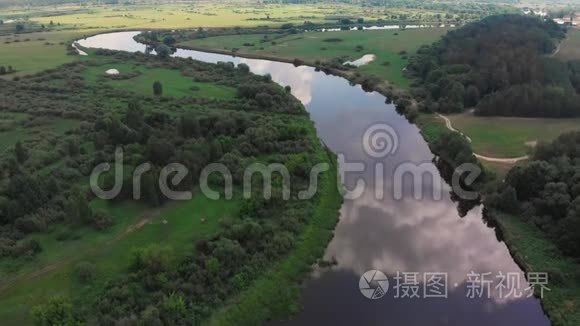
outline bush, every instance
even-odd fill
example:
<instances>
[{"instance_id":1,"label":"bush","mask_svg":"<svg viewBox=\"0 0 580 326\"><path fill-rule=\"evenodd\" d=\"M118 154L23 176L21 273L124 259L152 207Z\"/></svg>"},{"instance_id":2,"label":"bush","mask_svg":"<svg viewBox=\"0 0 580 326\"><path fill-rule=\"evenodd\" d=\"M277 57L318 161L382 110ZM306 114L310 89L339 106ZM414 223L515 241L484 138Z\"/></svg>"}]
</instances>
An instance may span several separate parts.
<instances>
[{"instance_id":1,"label":"bush","mask_svg":"<svg viewBox=\"0 0 580 326\"><path fill-rule=\"evenodd\" d=\"M163 94L163 90L161 82L157 81L156 80L153 84L153 92L155 96L161 96Z\"/></svg>"},{"instance_id":2,"label":"bush","mask_svg":"<svg viewBox=\"0 0 580 326\"><path fill-rule=\"evenodd\" d=\"M112 217L105 211L96 211L92 216L92 225L98 230L104 230L108 228L113 225Z\"/></svg>"},{"instance_id":3,"label":"bush","mask_svg":"<svg viewBox=\"0 0 580 326\"><path fill-rule=\"evenodd\" d=\"M238 64L237 68L241 71L247 73L251 72L250 71L250 69L248 65L244 63L239 63L241 64Z\"/></svg>"},{"instance_id":4,"label":"bush","mask_svg":"<svg viewBox=\"0 0 580 326\"><path fill-rule=\"evenodd\" d=\"M77 264L74 269L74 274L78 281L82 284L88 284L92 282L96 277L96 269L95 265L89 262L83 262L85 261L77 263Z\"/></svg>"},{"instance_id":5,"label":"bush","mask_svg":"<svg viewBox=\"0 0 580 326\"><path fill-rule=\"evenodd\" d=\"M146 248L138 250L133 253L132 263L131 265L134 270L146 270L150 273L155 274L168 270L173 263L174 259L173 250L169 247L154 244Z\"/></svg>"},{"instance_id":6,"label":"bush","mask_svg":"<svg viewBox=\"0 0 580 326\"><path fill-rule=\"evenodd\" d=\"M304 61L300 59L296 58L293 61L293 65L296 67L303 65L304 65Z\"/></svg>"},{"instance_id":7,"label":"bush","mask_svg":"<svg viewBox=\"0 0 580 326\"><path fill-rule=\"evenodd\" d=\"M46 304L35 306L32 310L32 314L35 325L44 326L60 325L65 326L77 325L73 316L73 307L70 301L61 296L57 296L50 299Z\"/></svg>"}]
</instances>

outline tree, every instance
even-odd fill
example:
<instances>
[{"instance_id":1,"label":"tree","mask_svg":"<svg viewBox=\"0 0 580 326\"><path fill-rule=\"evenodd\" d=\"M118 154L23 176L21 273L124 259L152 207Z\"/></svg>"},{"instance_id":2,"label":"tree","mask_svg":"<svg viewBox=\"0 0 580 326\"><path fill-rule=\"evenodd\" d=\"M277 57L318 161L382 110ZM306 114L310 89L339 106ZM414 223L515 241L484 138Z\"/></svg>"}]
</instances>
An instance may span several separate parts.
<instances>
[{"instance_id":1,"label":"tree","mask_svg":"<svg viewBox=\"0 0 580 326\"><path fill-rule=\"evenodd\" d=\"M176 43L176 39L173 36L169 35L165 37L164 36L163 43L168 46L172 46Z\"/></svg>"},{"instance_id":2,"label":"tree","mask_svg":"<svg viewBox=\"0 0 580 326\"><path fill-rule=\"evenodd\" d=\"M24 147L20 141L18 141L15 146L14 152L15 150L15 155L17 162L21 164L25 162L28 158L29 157L28 152Z\"/></svg>"},{"instance_id":3,"label":"tree","mask_svg":"<svg viewBox=\"0 0 580 326\"><path fill-rule=\"evenodd\" d=\"M496 202L497 208L506 212L514 214L517 214L519 210L519 201L518 203L516 192L514 188L508 185L499 195Z\"/></svg>"},{"instance_id":4,"label":"tree","mask_svg":"<svg viewBox=\"0 0 580 326\"><path fill-rule=\"evenodd\" d=\"M199 137L201 128L199 121L197 117L190 113L189 114L185 114L180 118L180 122L179 129L182 136L186 138L195 137Z\"/></svg>"},{"instance_id":5,"label":"tree","mask_svg":"<svg viewBox=\"0 0 580 326\"><path fill-rule=\"evenodd\" d=\"M161 199L160 201L161 196L159 190L159 185L157 173L153 171L149 171L143 175L141 181L142 197L145 202L149 205L153 207L157 207L161 205Z\"/></svg>"},{"instance_id":6,"label":"tree","mask_svg":"<svg viewBox=\"0 0 580 326\"><path fill-rule=\"evenodd\" d=\"M248 65L244 63L239 63L241 64L237 64L239 65L237 66L240 71L247 73L251 70L250 69Z\"/></svg>"},{"instance_id":7,"label":"tree","mask_svg":"<svg viewBox=\"0 0 580 326\"><path fill-rule=\"evenodd\" d=\"M145 248L134 251L131 264L131 268L136 271L140 270L144 270L151 274L155 274L169 270L172 266L174 264L175 258L174 252L172 248L168 246L164 246L157 244L152 244Z\"/></svg>"},{"instance_id":8,"label":"tree","mask_svg":"<svg viewBox=\"0 0 580 326\"><path fill-rule=\"evenodd\" d=\"M24 28L24 24L20 23L16 24L15 28L16 32L21 32L23 31L25 27Z\"/></svg>"},{"instance_id":9,"label":"tree","mask_svg":"<svg viewBox=\"0 0 580 326\"><path fill-rule=\"evenodd\" d=\"M86 196L81 190L77 189L72 191L65 208L67 220L71 223L80 224L86 224L90 222L92 218L92 212L88 204Z\"/></svg>"},{"instance_id":10,"label":"tree","mask_svg":"<svg viewBox=\"0 0 580 326\"><path fill-rule=\"evenodd\" d=\"M153 92L155 96L161 96L163 92L163 90L161 82L157 81L156 80L153 84Z\"/></svg>"},{"instance_id":11,"label":"tree","mask_svg":"<svg viewBox=\"0 0 580 326\"><path fill-rule=\"evenodd\" d=\"M4 66L0 66L0 75L3 75L7 73L7 70Z\"/></svg>"},{"instance_id":12,"label":"tree","mask_svg":"<svg viewBox=\"0 0 580 326\"><path fill-rule=\"evenodd\" d=\"M142 109L137 101L132 101L128 103L128 107L127 111L125 115L124 123L129 127L135 130L139 130L143 126L144 120L144 113Z\"/></svg>"},{"instance_id":13,"label":"tree","mask_svg":"<svg viewBox=\"0 0 580 326\"><path fill-rule=\"evenodd\" d=\"M161 139L153 135L149 140L145 149L146 153L148 159L154 163L159 166L164 166L173 155L175 151L175 149L172 143L165 139Z\"/></svg>"},{"instance_id":14,"label":"tree","mask_svg":"<svg viewBox=\"0 0 580 326\"><path fill-rule=\"evenodd\" d=\"M96 276L96 268L94 264L87 262L83 261L76 264L75 269L74 271L77 278L81 284L88 284L92 282L95 278Z\"/></svg>"},{"instance_id":15,"label":"tree","mask_svg":"<svg viewBox=\"0 0 580 326\"><path fill-rule=\"evenodd\" d=\"M158 46L157 47L155 50L157 54L158 57L162 59L166 59L170 56L171 52L170 48L166 45L164 44L162 44Z\"/></svg>"},{"instance_id":16,"label":"tree","mask_svg":"<svg viewBox=\"0 0 580 326\"><path fill-rule=\"evenodd\" d=\"M79 155L81 152L80 142L78 138L76 137L72 137L67 140L66 149L69 156L73 157Z\"/></svg>"},{"instance_id":17,"label":"tree","mask_svg":"<svg viewBox=\"0 0 580 326\"><path fill-rule=\"evenodd\" d=\"M464 101L466 107L474 107L478 103L480 95L479 94L479 90L473 85L471 85L466 89Z\"/></svg>"},{"instance_id":18,"label":"tree","mask_svg":"<svg viewBox=\"0 0 580 326\"><path fill-rule=\"evenodd\" d=\"M11 199L5 213L9 218L13 218L25 215L36 210L45 205L48 198L46 191L39 181L33 176L27 172L16 169L11 176L6 191L7 196Z\"/></svg>"}]
</instances>

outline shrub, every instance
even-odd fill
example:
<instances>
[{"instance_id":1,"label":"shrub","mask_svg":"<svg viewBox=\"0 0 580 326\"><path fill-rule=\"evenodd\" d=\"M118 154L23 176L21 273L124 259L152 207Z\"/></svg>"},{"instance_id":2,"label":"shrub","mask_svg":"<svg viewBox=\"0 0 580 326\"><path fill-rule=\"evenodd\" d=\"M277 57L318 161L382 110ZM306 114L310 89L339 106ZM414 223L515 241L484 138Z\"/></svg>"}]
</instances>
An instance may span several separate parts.
<instances>
[{"instance_id":1,"label":"shrub","mask_svg":"<svg viewBox=\"0 0 580 326\"><path fill-rule=\"evenodd\" d=\"M92 282L96 277L96 269L95 265L89 262L87 262L83 261L76 264L74 271L75 276L80 283L83 284L88 284Z\"/></svg>"},{"instance_id":2,"label":"shrub","mask_svg":"<svg viewBox=\"0 0 580 326\"><path fill-rule=\"evenodd\" d=\"M300 59L296 58L293 61L293 65L296 67L303 65L304 65L304 61Z\"/></svg>"},{"instance_id":3,"label":"shrub","mask_svg":"<svg viewBox=\"0 0 580 326\"><path fill-rule=\"evenodd\" d=\"M108 228L113 225L112 217L105 211L98 211L92 215L92 225L98 230L104 230Z\"/></svg>"},{"instance_id":4,"label":"shrub","mask_svg":"<svg viewBox=\"0 0 580 326\"><path fill-rule=\"evenodd\" d=\"M32 310L32 314L35 325L47 326L52 325L75 325L76 323L73 316L73 307L70 301L60 296L52 297L46 304L35 306Z\"/></svg>"},{"instance_id":5,"label":"shrub","mask_svg":"<svg viewBox=\"0 0 580 326\"><path fill-rule=\"evenodd\" d=\"M153 92L155 96L161 96L163 94L163 90L161 82L157 81L156 80L153 84Z\"/></svg>"},{"instance_id":6,"label":"shrub","mask_svg":"<svg viewBox=\"0 0 580 326\"><path fill-rule=\"evenodd\" d=\"M340 38L327 38L322 41L332 43L342 42L344 40Z\"/></svg>"}]
</instances>

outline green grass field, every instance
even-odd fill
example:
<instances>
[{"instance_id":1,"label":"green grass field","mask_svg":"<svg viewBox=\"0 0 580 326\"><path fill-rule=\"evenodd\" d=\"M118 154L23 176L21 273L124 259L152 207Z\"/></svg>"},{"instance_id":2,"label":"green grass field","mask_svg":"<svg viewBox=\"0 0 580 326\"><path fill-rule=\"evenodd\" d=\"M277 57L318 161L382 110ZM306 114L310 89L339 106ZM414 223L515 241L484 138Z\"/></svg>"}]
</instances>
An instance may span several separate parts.
<instances>
[{"instance_id":1,"label":"green grass field","mask_svg":"<svg viewBox=\"0 0 580 326\"><path fill-rule=\"evenodd\" d=\"M31 74L67 63L77 59L77 56L67 55L66 44L91 33L95 33L98 31L82 30L64 30L62 31L57 31L30 33L6 36L0 36L0 66L12 66L16 72L3 77L7 78Z\"/></svg>"},{"instance_id":2,"label":"green grass field","mask_svg":"<svg viewBox=\"0 0 580 326\"><path fill-rule=\"evenodd\" d=\"M575 28L569 30L567 34L567 38L563 42L560 48L560 50L556 56L556 58L567 61L570 60L576 60L580 59L580 28Z\"/></svg>"},{"instance_id":3,"label":"green grass field","mask_svg":"<svg viewBox=\"0 0 580 326\"><path fill-rule=\"evenodd\" d=\"M453 127L463 132L472 139L472 147L474 151L479 154L493 157L504 158L516 157L526 155L530 147L537 142L548 142L554 139L564 132L575 130L580 130L580 119L545 119L525 118L503 117L478 117L465 113L467 114L454 115L448 116L452 123Z\"/></svg>"},{"instance_id":4,"label":"green grass field","mask_svg":"<svg viewBox=\"0 0 580 326\"><path fill-rule=\"evenodd\" d=\"M274 36L269 36L268 42L260 42L265 39L263 34L249 35L218 36L184 42L182 45L197 48L224 51L230 51L235 48L240 55L248 54L282 58L288 60L298 58L311 64L318 60L322 61L336 58L340 58L344 61L357 59L366 54L372 54L376 56L375 60L366 65L361 66L356 70L367 76L376 76L402 88L408 88L410 82L403 74L403 70L408 61L403 54L398 54L403 51L411 55L422 45L434 42L447 32L447 28L428 28L426 29L384 30L350 31L322 32L309 32L298 34L293 34L270 41ZM253 44L253 46L244 46L244 44ZM329 39L337 39L330 43Z\"/></svg>"},{"instance_id":5,"label":"green grass field","mask_svg":"<svg viewBox=\"0 0 580 326\"><path fill-rule=\"evenodd\" d=\"M231 99L236 96L236 90L230 87L204 82L194 82L191 77L183 75L180 71L157 68L153 68L127 63L122 64L106 64L98 66L92 66L85 70L85 78L93 87L97 83L101 82L118 89L123 89L135 92L144 95L153 95L153 84L156 80L162 83L164 96L180 97L183 96ZM109 69L116 69L120 72L119 76L128 75L133 77L126 79L114 79L104 73Z\"/></svg>"},{"instance_id":6,"label":"green grass field","mask_svg":"<svg viewBox=\"0 0 580 326\"><path fill-rule=\"evenodd\" d=\"M382 7L364 7L352 4L340 3L326 4L322 3L312 4L259 4L249 1L226 1L218 3L210 1L198 1L194 3L152 4L114 4L84 6L64 4L41 7L25 8L21 7L3 10L0 14L0 18L9 19L21 17L29 17L32 21L48 24L52 21L57 24L79 28L92 27L114 29L145 28L176 28L223 27L267 25L272 26L288 23L301 24L305 21L320 22L336 21L341 17L362 18L369 20L383 19L387 20L404 18L409 20L435 22L439 21L440 17L446 15L445 9L435 10L423 8L389 8L388 13ZM479 14L474 12L469 18L474 19ZM455 16L448 19L454 20Z\"/></svg>"},{"instance_id":7,"label":"green grass field","mask_svg":"<svg viewBox=\"0 0 580 326\"><path fill-rule=\"evenodd\" d=\"M3 323L10 325L30 324L30 308L48 298L58 294L68 295L74 298L81 294L91 293L91 286L84 286L78 283L72 273L76 264L81 261L92 262L97 268L97 279L94 284L95 289L108 279L127 269L133 250L153 244L169 245L178 256L186 255L193 250L193 241L210 236L218 230L220 218L236 218L239 205L239 200L225 200L213 201L202 195L196 195L191 201L175 202L158 209L151 209L133 202L112 205L107 202L97 201L92 203L93 208L103 209L113 215L115 225L102 233L89 228L67 229L60 225L55 226L50 232L32 236L41 243L43 251L32 259L4 259L0 264L0 317ZM58 241L57 237L65 232L70 235L70 240ZM10 275L19 275L13 280Z\"/></svg>"}]
</instances>

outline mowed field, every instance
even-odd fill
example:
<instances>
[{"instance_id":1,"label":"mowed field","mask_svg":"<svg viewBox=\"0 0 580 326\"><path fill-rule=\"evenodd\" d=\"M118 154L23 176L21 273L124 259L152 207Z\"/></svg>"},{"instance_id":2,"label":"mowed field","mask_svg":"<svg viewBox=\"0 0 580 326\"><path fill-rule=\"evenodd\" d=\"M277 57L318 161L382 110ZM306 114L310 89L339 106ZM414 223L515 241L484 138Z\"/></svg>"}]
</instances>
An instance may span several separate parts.
<instances>
[{"instance_id":1,"label":"mowed field","mask_svg":"<svg viewBox=\"0 0 580 326\"><path fill-rule=\"evenodd\" d=\"M436 21L436 15L445 16L445 11L421 9L392 8L388 12L379 7L364 7L348 4L339 3L327 4L261 4L245 1L232 1L216 3L209 1L200 1L193 4L164 4L160 5L142 4L96 5L87 6L65 5L57 5L37 8L6 10L0 14L0 18L8 19L28 16L31 20L41 23L48 24L51 20L55 23L80 28L102 28L117 29L140 28L184 28L249 26L266 25L273 26L288 23L302 24L306 21L317 22L329 21L334 22L343 17L354 18L363 18L368 20L404 18L425 21Z\"/></svg>"},{"instance_id":2,"label":"mowed field","mask_svg":"<svg viewBox=\"0 0 580 326\"><path fill-rule=\"evenodd\" d=\"M344 61L355 60L366 54L373 54L377 57L367 65L360 66L357 70L365 75L374 76L387 80L398 87L407 88L411 82L404 75L403 70L408 62L408 56L412 55L421 45L431 44L437 40L449 30L446 28L424 28L420 29L388 30L344 31L320 32L307 32L299 34L294 34L278 38L274 35L268 35L266 40L264 34L221 36L194 40L182 43L182 45L202 49L225 51L235 50L240 55L246 54L259 55L289 59L298 58L312 64L317 60L321 61L339 58Z\"/></svg>"},{"instance_id":3,"label":"mowed field","mask_svg":"<svg viewBox=\"0 0 580 326\"><path fill-rule=\"evenodd\" d=\"M555 57L565 61L572 60L580 60L580 28L573 28L568 31L566 39L562 43L559 51Z\"/></svg>"},{"instance_id":4,"label":"mowed field","mask_svg":"<svg viewBox=\"0 0 580 326\"><path fill-rule=\"evenodd\" d=\"M569 131L580 130L580 119L559 119L537 118L497 117L477 117L468 113L463 114L453 115L448 116L452 123L453 127L463 132L472 139L472 147L474 151L479 154L493 157L502 158L519 157L527 154L530 148L534 146L537 142L549 142L556 138L561 134Z\"/></svg>"},{"instance_id":5,"label":"mowed field","mask_svg":"<svg viewBox=\"0 0 580 326\"><path fill-rule=\"evenodd\" d=\"M67 55L67 50L66 45L77 39L82 38L86 35L98 33L98 30L57 30L55 31L40 32L17 34L4 36L0 36L0 66L12 66L16 72L3 77L6 78L32 74L44 70L57 67L62 64L70 62L77 59L77 56Z\"/></svg>"}]
</instances>

